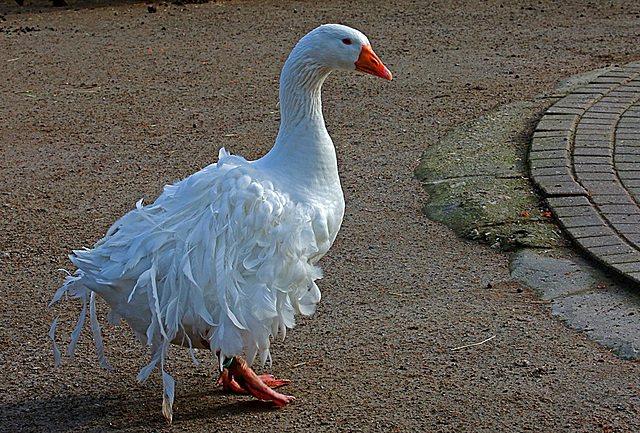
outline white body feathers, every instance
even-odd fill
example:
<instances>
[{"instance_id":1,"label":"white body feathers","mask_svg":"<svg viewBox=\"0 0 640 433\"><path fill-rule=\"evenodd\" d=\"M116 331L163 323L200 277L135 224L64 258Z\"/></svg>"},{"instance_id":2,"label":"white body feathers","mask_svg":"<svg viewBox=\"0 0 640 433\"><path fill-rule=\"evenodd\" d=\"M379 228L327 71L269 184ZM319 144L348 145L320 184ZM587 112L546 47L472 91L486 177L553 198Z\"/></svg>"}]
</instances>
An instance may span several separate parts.
<instances>
[{"instance_id":1,"label":"white body feathers","mask_svg":"<svg viewBox=\"0 0 640 433\"><path fill-rule=\"evenodd\" d=\"M91 290L105 299L111 307L110 321L126 320L141 341L151 346L154 365L163 359L170 343L200 348L209 348L224 359L246 350L249 363L259 352L263 363L269 358L269 337L294 326L294 314L312 314L321 295L314 281L322 274L314 264L327 251L336 235L343 207L329 208L292 200L277 181L242 158L225 154L223 149L220 161L167 188L154 204L147 206L138 205L114 224L103 239L91 249L75 251L71 259L79 269L57 293L55 301L66 291L88 300ZM139 380L147 379L150 368ZM329 219L334 226L329 232Z\"/></svg>"},{"instance_id":2,"label":"white body feathers","mask_svg":"<svg viewBox=\"0 0 640 433\"><path fill-rule=\"evenodd\" d=\"M125 319L141 341L151 347L152 362L139 373L138 381L143 382L157 363L162 368L164 383L164 413L170 419L174 380L164 372L164 362L170 343L210 349L223 360L245 351L250 365L258 353L263 363L269 358L270 338L294 326L294 314L311 314L320 300L320 292L314 281L322 276L316 263L328 250L335 239L343 218L344 204L333 144L326 130L322 114L320 91L324 79L334 69L354 69L360 48L368 44L366 37L356 30L337 25L326 25L314 30L300 41L283 67L280 85L282 123L275 145L267 155L259 160L250 162L221 150L219 161L171 186L151 205L145 206L138 202L136 208L120 218L93 248L77 251L70 258L78 269L57 292L52 303L68 292L83 301L84 306L69 348L72 356L89 306L91 324L101 364L106 367L99 326L95 311L95 293L111 306L110 322ZM347 36L354 47L340 46ZM61 356L53 341L57 364ZM49 334L53 337L57 318Z\"/></svg>"}]
</instances>

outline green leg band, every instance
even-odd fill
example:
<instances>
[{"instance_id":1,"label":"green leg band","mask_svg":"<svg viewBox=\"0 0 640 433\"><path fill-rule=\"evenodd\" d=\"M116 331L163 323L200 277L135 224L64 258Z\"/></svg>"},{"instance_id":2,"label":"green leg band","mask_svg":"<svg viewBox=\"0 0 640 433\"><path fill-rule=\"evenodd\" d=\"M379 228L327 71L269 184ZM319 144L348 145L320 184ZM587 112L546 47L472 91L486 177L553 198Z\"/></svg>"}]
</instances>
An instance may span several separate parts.
<instances>
[{"instance_id":1,"label":"green leg band","mask_svg":"<svg viewBox=\"0 0 640 433\"><path fill-rule=\"evenodd\" d=\"M232 362L234 358L232 357L227 360L222 364L223 368L227 368L228 369Z\"/></svg>"}]
</instances>

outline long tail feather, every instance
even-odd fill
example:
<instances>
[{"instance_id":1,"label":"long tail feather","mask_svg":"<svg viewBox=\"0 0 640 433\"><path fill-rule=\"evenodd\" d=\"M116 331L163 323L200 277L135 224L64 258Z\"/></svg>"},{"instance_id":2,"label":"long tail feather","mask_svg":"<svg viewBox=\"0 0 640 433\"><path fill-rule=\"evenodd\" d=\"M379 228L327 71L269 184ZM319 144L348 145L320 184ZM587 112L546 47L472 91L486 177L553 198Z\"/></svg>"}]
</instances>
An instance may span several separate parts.
<instances>
[{"instance_id":1,"label":"long tail feather","mask_svg":"<svg viewBox=\"0 0 640 433\"><path fill-rule=\"evenodd\" d=\"M55 328L56 328L59 317L59 315L53 322L50 329L49 336L53 342L54 364L54 370L56 369L60 362L61 358L61 353L56 344L55 337Z\"/></svg>"},{"instance_id":2,"label":"long tail feather","mask_svg":"<svg viewBox=\"0 0 640 433\"><path fill-rule=\"evenodd\" d=\"M175 383L173 378L169 374L165 372L163 367L162 371L163 383L163 397L162 412L169 424L171 424L173 415L172 406L174 401L175 391Z\"/></svg>"},{"instance_id":3,"label":"long tail feather","mask_svg":"<svg viewBox=\"0 0 640 433\"><path fill-rule=\"evenodd\" d=\"M97 317L96 310L95 292L91 292L90 303L90 321L91 327L93 334L97 353L99 362L102 367L111 371L112 367L106 362L103 343L100 328Z\"/></svg>"}]
</instances>

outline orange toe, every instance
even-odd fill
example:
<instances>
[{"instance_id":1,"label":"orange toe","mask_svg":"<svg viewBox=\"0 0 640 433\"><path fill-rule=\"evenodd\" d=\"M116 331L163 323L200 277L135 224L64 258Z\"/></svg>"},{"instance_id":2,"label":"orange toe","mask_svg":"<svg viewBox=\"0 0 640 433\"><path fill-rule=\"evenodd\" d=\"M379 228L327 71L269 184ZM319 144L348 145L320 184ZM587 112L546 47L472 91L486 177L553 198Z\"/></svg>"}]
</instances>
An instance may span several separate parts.
<instances>
[{"instance_id":1,"label":"orange toe","mask_svg":"<svg viewBox=\"0 0 640 433\"><path fill-rule=\"evenodd\" d=\"M276 379L271 375L267 375L257 376L242 358L235 356L228 368L223 370L218 383L222 385L225 390L237 393L249 393L260 399L268 401L272 401L280 407L284 406L293 401L294 397L278 393L272 389L290 383L288 380Z\"/></svg>"}]
</instances>

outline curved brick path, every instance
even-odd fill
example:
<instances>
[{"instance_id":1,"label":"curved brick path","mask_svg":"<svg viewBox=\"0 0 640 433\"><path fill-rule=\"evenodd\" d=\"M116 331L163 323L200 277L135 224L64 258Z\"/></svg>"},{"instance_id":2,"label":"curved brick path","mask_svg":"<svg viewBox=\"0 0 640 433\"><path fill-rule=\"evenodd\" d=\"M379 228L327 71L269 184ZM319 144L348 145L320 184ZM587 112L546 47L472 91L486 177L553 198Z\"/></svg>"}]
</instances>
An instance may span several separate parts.
<instances>
[{"instance_id":1,"label":"curved brick path","mask_svg":"<svg viewBox=\"0 0 640 433\"><path fill-rule=\"evenodd\" d=\"M531 177L542 191L550 208L569 237L588 254L606 266L640 284L640 62L634 62L610 70L589 83L575 90L549 108L540 121L533 136L529 157Z\"/></svg>"}]
</instances>

